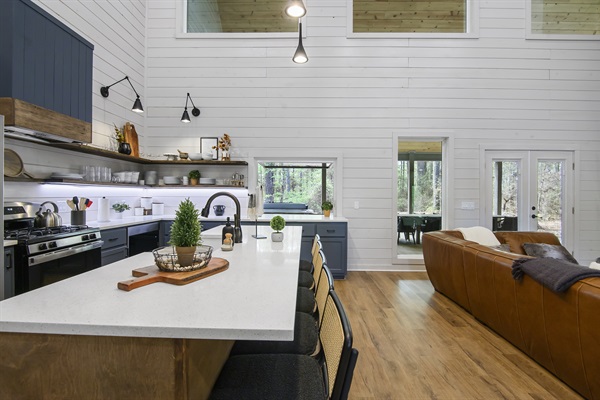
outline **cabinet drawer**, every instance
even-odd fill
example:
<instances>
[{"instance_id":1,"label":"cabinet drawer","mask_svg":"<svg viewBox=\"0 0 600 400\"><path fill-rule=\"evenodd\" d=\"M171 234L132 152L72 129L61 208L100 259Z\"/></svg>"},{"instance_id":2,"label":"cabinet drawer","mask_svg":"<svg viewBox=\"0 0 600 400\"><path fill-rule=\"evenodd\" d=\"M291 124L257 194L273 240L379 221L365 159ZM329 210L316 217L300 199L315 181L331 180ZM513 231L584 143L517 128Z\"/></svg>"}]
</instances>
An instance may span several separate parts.
<instances>
[{"instance_id":1,"label":"cabinet drawer","mask_svg":"<svg viewBox=\"0 0 600 400\"><path fill-rule=\"evenodd\" d=\"M346 224L340 223L321 223L317 225L317 232L320 236L325 237L345 237L347 233Z\"/></svg>"},{"instance_id":2,"label":"cabinet drawer","mask_svg":"<svg viewBox=\"0 0 600 400\"><path fill-rule=\"evenodd\" d=\"M119 261L128 257L128 251L126 247L119 247L121 248L109 249L111 250L102 251L101 258L101 265L103 266L114 262Z\"/></svg>"},{"instance_id":3,"label":"cabinet drawer","mask_svg":"<svg viewBox=\"0 0 600 400\"><path fill-rule=\"evenodd\" d=\"M126 228L118 228L116 229L105 230L101 231L101 237L104 242L102 246L102 250L113 248L119 246L126 246L126 240L127 236L126 232Z\"/></svg>"},{"instance_id":4,"label":"cabinet drawer","mask_svg":"<svg viewBox=\"0 0 600 400\"><path fill-rule=\"evenodd\" d=\"M291 226L302 226L302 237L306 238L307 237L311 237L312 239L315 235L316 231L316 227L314 223L306 223L290 222L290 223L286 225Z\"/></svg>"}]
</instances>

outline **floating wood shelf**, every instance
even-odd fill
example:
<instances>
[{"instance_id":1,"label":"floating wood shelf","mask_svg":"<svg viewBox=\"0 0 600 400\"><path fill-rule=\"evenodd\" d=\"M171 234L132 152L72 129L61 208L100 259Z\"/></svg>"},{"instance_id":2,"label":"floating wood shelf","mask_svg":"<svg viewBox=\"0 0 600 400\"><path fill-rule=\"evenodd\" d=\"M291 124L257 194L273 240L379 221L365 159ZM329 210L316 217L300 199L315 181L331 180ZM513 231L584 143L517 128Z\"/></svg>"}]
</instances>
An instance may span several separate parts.
<instances>
[{"instance_id":1,"label":"floating wood shelf","mask_svg":"<svg viewBox=\"0 0 600 400\"><path fill-rule=\"evenodd\" d=\"M152 164L187 165L218 165L223 166L227 165L238 166L245 166L249 164L245 161L231 161L209 160L200 160L196 161L186 160L180 160L174 161L149 159L127 155L99 148L84 144L74 144L52 143L52 147L60 148L82 153L90 154L100 156L107 158L115 159L132 162L140 164Z\"/></svg>"}]
</instances>

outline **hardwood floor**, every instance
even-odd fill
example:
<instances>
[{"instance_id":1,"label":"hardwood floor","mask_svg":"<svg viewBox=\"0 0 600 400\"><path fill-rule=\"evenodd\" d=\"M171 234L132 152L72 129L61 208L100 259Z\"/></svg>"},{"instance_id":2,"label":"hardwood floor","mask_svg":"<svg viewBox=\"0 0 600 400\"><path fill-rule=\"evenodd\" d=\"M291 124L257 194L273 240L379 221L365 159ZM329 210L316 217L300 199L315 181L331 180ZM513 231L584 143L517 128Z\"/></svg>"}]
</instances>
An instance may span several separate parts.
<instances>
[{"instance_id":1,"label":"hardwood floor","mask_svg":"<svg viewBox=\"0 0 600 400\"><path fill-rule=\"evenodd\" d=\"M335 281L335 289L343 303L350 320L354 336L354 345L360 353L350 393L350 399L562 399L582 399L579 395L515 347L476 320L462 308L433 289L425 272L350 272L345 281Z\"/></svg>"}]
</instances>

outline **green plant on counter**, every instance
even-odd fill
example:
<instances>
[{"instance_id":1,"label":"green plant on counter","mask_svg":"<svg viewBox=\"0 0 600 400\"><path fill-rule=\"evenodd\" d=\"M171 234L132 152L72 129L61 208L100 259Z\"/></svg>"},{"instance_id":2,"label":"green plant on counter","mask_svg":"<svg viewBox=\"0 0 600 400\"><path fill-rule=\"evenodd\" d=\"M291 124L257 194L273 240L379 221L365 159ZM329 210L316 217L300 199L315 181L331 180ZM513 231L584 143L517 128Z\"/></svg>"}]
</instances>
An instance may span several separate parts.
<instances>
[{"instance_id":1,"label":"green plant on counter","mask_svg":"<svg viewBox=\"0 0 600 400\"><path fill-rule=\"evenodd\" d=\"M201 176L200 172L197 170L193 170L189 172L188 177L191 179L199 179Z\"/></svg>"},{"instance_id":2,"label":"green plant on counter","mask_svg":"<svg viewBox=\"0 0 600 400\"><path fill-rule=\"evenodd\" d=\"M278 232L284 229L286 223L283 217L279 216L275 216L271 219L270 223L270 227L274 230Z\"/></svg>"},{"instance_id":3,"label":"green plant on counter","mask_svg":"<svg viewBox=\"0 0 600 400\"><path fill-rule=\"evenodd\" d=\"M322 204L322 210L332 210L333 208L333 204L329 201L324 201Z\"/></svg>"},{"instance_id":4,"label":"green plant on counter","mask_svg":"<svg viewBox=\"0 0 600 400\"><path fill-rule=\"evenodd\" d=\"M112 207L116 212L121 213L127 210L130 210L130 207L127 203L123 202L118 202L114 204L113 203Z\"/></svg>"},{"instance_id":5,"label":"green plant on counter","mask_svg":"<svg viewBox=\"0 0 600 400\"><path fill-rule=\"evenodd\" d=\"M200 215L193 202L188 197L180 203L174 220L171 226L170 239L169 244L179 247L191 247L201 244L201 225L199 221Z\"/></svg>"}]
</instances>

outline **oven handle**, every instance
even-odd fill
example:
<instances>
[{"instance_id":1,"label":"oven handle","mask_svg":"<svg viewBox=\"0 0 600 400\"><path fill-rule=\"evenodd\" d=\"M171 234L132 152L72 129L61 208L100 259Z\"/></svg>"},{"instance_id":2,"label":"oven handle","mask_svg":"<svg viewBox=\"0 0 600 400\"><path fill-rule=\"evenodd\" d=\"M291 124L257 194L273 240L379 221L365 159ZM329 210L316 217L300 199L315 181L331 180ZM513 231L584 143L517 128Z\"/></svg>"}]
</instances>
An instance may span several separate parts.
<instances>
[{"instance_id":1,"label":"oven handle","mask_svg":"<svg viewBox=\"0 0 600 400\"><path fill-rule=\"evenodd\" d=\"M98 248L102 246L104 242L101 239L96 241L92 242L67 248L55 251L29 257L29 261L28 265L32 266L40 264L69 256L80 253L92 250Z\"/></svg>"}]
</instances>

